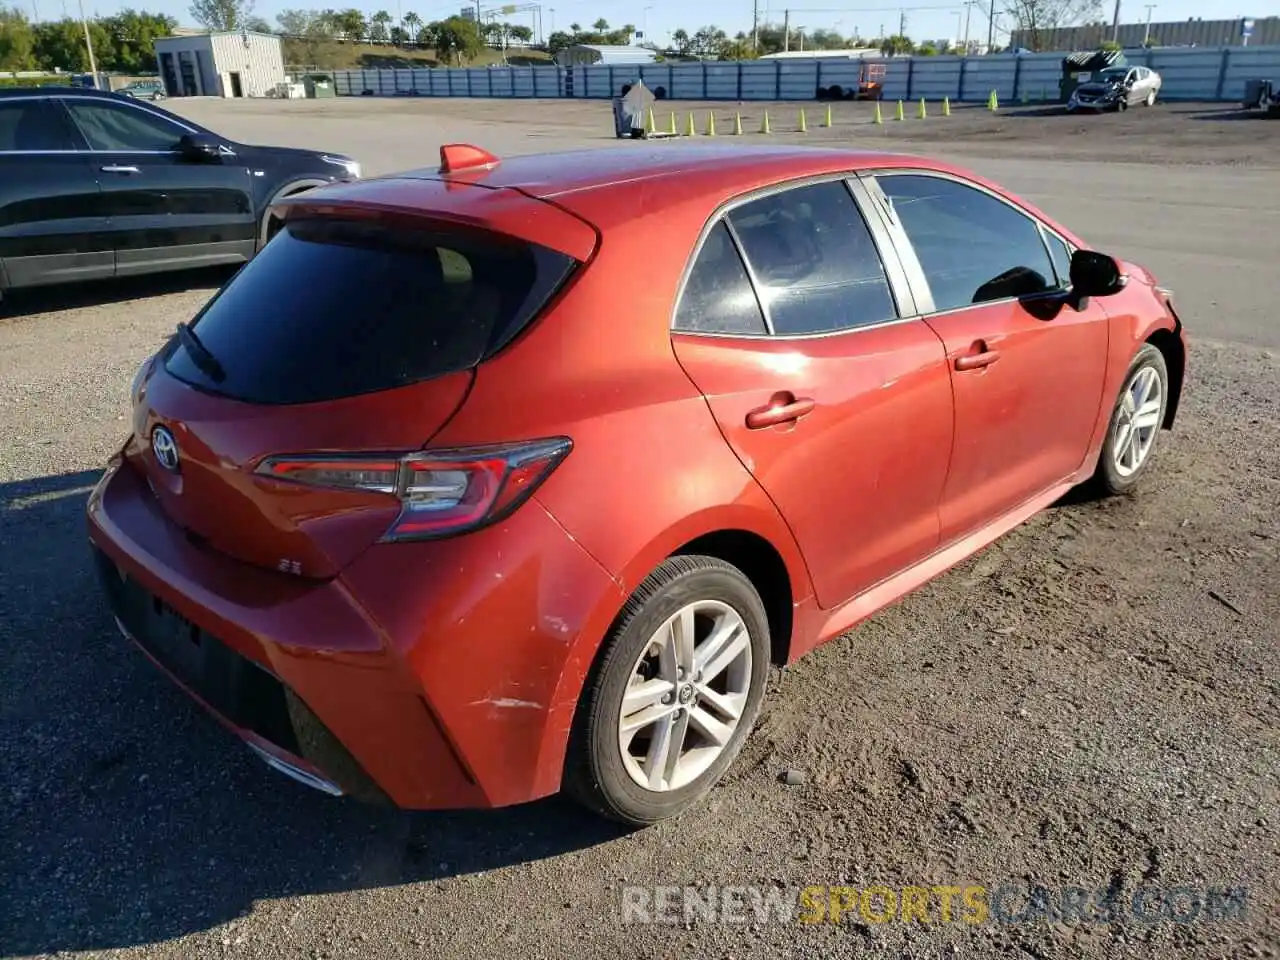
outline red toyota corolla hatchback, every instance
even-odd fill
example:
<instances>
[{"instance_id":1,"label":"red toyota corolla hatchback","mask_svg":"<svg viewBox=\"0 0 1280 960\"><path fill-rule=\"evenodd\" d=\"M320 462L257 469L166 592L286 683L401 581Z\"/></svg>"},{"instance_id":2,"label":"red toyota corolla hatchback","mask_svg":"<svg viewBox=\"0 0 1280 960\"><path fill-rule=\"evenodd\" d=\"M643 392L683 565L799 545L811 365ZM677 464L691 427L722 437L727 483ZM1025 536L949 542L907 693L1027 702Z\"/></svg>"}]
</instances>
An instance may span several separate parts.
<instances>
[{"instance_id":1,"label":"red toyota corolla hatchback","mask_svg":"<svg viewBox=\"0 0 1280 960\"><path fill-rule=\"evenodd\" d=\"M768 666L790 662L973 553L1086 480L1108 493L1128 491L1149 467L1160 429L1171 426L1184 378L1185 343L1170 297L1143 268L1110 259L989 181L928 159L842 150L645 147L497 160L472 146L445 147L440 168L326 188L284 202L279 233L135 377L132 433L88 501L89 533L119 628L275 767L318 788L421 808L499 807L566 790L600 812L636 824L652 823L689 807L725 774L759 713Z\"/></svg>"}]
</instances>

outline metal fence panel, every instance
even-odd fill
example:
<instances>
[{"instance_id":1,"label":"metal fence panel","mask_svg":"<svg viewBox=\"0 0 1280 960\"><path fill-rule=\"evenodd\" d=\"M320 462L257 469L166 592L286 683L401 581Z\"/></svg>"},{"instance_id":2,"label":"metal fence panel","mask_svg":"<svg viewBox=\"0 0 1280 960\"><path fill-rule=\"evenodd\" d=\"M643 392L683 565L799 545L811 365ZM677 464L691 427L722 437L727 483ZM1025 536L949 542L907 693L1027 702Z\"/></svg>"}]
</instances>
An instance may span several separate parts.
<instances>
[{"instance_id":1,"label":"metal fence panel","mask_svg":"<svg viewBox=\"0 0 1280 960\"><path fill-rule=\"evenodd\" d=\"M882 87L884 99L889 100L906 99L909 95L911 65L909 60L899 58L886 61L886 71Z\"/></svg>"},{"instance_id":2,"label":"metal fence panel","mask_svg":"<svg viewBox=\"0 0 1280 960\"><path fill-rule=\"evenodd\" d=\"M739 62L725 62L706 64L706 89L705 98L714 100L738 100Z\"/></svg>"},{"instance_id":3,"label":"metal fence panel","mask_svg":"<svg viewBox=\"0 0 1280 960\"><path fill-rule=\"evenodd\" d=\"M703 80L704 74L701 64L681 64L671 66L671 87L668 95L674 99L701 99L703 94Z\"/></svg>"},{"instance_id":4,"label":"metal fence panel","mask_svg":"<svg viewBox=\"0 0 1280 960\"><path fill-rule=\"evenodd\" d=\"M1251 79L1267 79L1280 84L1280 46L1267 48L1248 48L1231 51L1229 60L1222 71L1222 89L1217 95L1224 99L1238 101L1243 98L1245 83Z\"/></svg>"},{"instance_id":5,"label":"metal fence panel","mask_svg":"<svg viewBox=\"0 0 1280 960\"><path fill-rule=\"evenodd\" d=\"M1002 101L1011 99L1015 96L1016 64L1013 57L971 57L966 64L964 75L964 90L958 99L976 101L986 100L994 89Z\"/></svg>"},{"instance_id":6,"label":"metal fence panel","mask_svg":"<svg viewBox=\"0 0 1280 960\"><path fill-rule=\"evenodd\" d=\"M742 100L774 100L778 98L779 61L755 61L743 63L742 82Z\"/></svg>"},{"instance_id":7,"label":"metal fence panel","mask_svg":"<svg viewBox=\"0 0 1280 960\"><path fill-rule=\"evenodd\" d=\"M945 97L953 97L958 89L962 57L933 57L916 59L912 73L912 90L911 95L913 99L941 100Z\"/></svg>"},{"instance_id":8,"label":"metal fence panel","mask_svg":"<svg viewBox=\"0 0 1280 960\"><path fill-rule=\"evenodd\" d=\"M811 100L815 98L818 82L817 61L805 62L789 62L783 61L780 70L777 98L781 100Z\"/></svg>"}]
</instances>

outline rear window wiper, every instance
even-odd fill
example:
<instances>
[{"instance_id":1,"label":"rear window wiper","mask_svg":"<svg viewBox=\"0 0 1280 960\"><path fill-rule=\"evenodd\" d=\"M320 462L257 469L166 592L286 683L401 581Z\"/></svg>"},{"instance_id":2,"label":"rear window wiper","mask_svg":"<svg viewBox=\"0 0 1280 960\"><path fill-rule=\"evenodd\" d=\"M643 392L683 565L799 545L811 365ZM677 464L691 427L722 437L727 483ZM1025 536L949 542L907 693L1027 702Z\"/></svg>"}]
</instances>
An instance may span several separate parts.
<instances>
[{"instance_id":1,"label":"rear window wiper","mask_svg":"<svg viewBox=\"0 0 1280 960\"><path fill-rule=\"evenodd\" d=\"M226 376L225 370L215 356L204 345L187 323L181 322L176 325L176 330L179 340L198 369L215 382L222 382Z\"/></svg>"}]
</instances>

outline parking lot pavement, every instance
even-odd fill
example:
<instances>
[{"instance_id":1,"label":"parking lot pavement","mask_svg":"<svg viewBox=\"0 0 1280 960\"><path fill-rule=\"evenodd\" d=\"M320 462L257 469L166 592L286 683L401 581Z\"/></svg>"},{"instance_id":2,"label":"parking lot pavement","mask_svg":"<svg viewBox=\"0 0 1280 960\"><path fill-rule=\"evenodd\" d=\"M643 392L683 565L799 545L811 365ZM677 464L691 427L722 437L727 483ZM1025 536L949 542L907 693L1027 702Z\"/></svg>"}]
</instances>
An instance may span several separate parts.
<instances>
[{"instance_id":1,"label":"parking lot pavement","mask_svg":"<svg viewBox=\"0 0 1280 960\"><path fill-rule=\"evenodd\" d=\"M83 539L83 494L126 430L124 392L136 365L226 277L216 272L22 299L0 326L0 718L0 954L19 957L79 951L131 958L390 957L432 958L677 956L1026 957L1275 956L1280 947L1280 515L1280 362L1276 355L1276 173L1257 164L1178 164L1164 146L1160 164L1046 159L1019 139L989 147L957 135L947 153L1021 191L1108 250L1146 262L1175 288L1193 336L1190 390L1175 433L1164 436L1155 484L1134 500L1064 503L773 680L762 723L732 774L700 810L644 832L625 834L553 800L510 811L439 815L382 812L315 794L263 768L116 636L92 579ZM230 136L352 151L374 172L433 163L439 142L467 139L506 153L592 144L636 148L593 132L604 106L341 101L303 104L197 102L178 107ZM810 885L1008 887L1015 895L983 922L882 923L856 906L839 924L722 917L623 924L624 897L653 901L653 885L740 886L777 897ZM1060 907L1070 886L1120 894L1121 922L1035 922L1024 893L1039 883ZM1177 923L1157 908L1178 887L1185 921L1193 896L1235 890L1234 909ZM1145 888L1157 896L1135 915L1132 894ZM787 769L805 773L801 785L780 782Z\"/></svg>"}]
</instances>

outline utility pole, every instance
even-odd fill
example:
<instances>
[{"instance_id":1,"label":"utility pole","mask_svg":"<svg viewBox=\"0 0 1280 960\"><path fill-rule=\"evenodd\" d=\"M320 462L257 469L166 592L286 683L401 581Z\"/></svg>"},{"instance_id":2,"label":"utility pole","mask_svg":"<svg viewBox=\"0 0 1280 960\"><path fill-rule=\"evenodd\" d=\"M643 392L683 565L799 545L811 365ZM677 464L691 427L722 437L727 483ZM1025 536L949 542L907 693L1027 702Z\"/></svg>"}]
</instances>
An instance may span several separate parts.
<instances>
[{"instance_id":1,"label":"utility pole","mask_svg":"<svg viewBox=\"0 0 1280 960\"><path fill-rule=\"evenodd\" d=\"M907 17L906 10L902 9L900 13L899 32L899 36L906 37L907 21Z\"/></svg>"},{"instance_id":2,"label":"utility pole","mask_svg":"<svg viewBox=\"0 0 1280 960\"><path fill-rule=\"evenodd\" d=\"M784 45L783 52L788 52L789 48L790 28L789 9L784 9Z\"/></svg>"},{"instance_id":3,"label":"utility pole","mask_svg":"<svg viewBox=\"0 0 1280 960\"><path fill-rule=\"evenodd\" d=\"M1149 3L1145 5L1147 13L1144 35L1143 46L1148 47L1150 40L1150 35L1152 15L1152 10L1158 5L1153 3Z\"/></svg>"},{"instance_id":4,"label":"utility pole","mask_svg":"<svg viewBox=\"0 0 1280 960\"><path fill-rule=\"evenodd\" d=\"M96 64L89 27L84 13L83 0L79 1L79 10L83 28L88 56L92 81L92 88L98 89L98 76Z\"/></svg>"},{"instance_id":5,"label":"utility pole","mask_svg":"<svg viewBox=\"0 0 1280 960\"><path fill-rule=\"evenodd\" d=\"M966 57L969 51L970 21L973 6L976 0L967 0L965 7L964 34L963 41L963 52Z\"/></svg>"},{"instance_id":6,"label":"utility pole","mask_svg":"<svg viewBox=\"0 0 1280 960\"><path fill-rule=\"evenodd\" d=\"M988 35L987 54L990 55L994 49L995 23L995 0L990 0L989 21Z\"/></svg>"},{"instance_id":7,"label":"utility pole","mask_svg":"<svg viewBox=\"0 0 1280 960\"><path fill-rule=\"evenodd\" d=\"M759 40L759 0L753 0L753 17L752 46L753 52L758 52Z\"/></svg>"},{"instance_id":8,"label":"utility pole","mask_svg":"<svg viewBox=\"0 0 1280 960\"><path fill-rule=\"evenodd\" d=\"M1112 42L1118 42L1119 38L1119 32L1121 5L1121 0L1115 0L1112 30Z\"/></svg>"}]
</instances>

